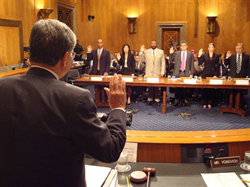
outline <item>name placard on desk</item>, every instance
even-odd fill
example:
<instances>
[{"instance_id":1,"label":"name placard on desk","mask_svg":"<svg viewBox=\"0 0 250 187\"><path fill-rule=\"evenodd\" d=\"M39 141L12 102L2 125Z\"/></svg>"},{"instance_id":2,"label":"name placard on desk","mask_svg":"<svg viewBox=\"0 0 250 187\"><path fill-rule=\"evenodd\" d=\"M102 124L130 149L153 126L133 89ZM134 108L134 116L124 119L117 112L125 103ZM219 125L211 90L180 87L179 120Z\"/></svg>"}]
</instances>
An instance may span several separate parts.
<instances>
[{"instance_id":1,"label":"name placard on desk","mask_svg":"<svg viewBox=\"0 0 250 187\"><path fill-rule=\"evenodd\" d=\"M137 162L137 155L138 143L134 143L126 142L125 146L124 147L123 151L127 151L128 155L128 162L135 162L133 163Z\"/></svg>"},{"instance_id":2,"label":"name placard on desk","mask_svg":"<svg viewBox=\"0 0 250 187\"><path fill-rule=\"evenodd\" d=\"M133 77L122 77L122 81L123 80L126 82L133 82Z\"/></svg>"},{"instance_id":3,"label":"name placard on desk","mask_svg":"<svg viewBox=\"0 0 250 187\"><path fill-rule=\"evenodd\" d=\"M102 77L101 76L99 77L91 77L91 81L102 81Z\"/></svg>"},{"instance_id":4,"label":"name placard on desk","mask_svg":"<svg viewBox=\"0 0 250 187\"><path fill-rule=\"evenodd\" d=\"M210 84L222 84L223 82L223 80L215 79L210 79L209 83L210 81Z\"/></svg>"},{"instance_id":5,"label":"name placard on desk","mask_svg":"<svg viewBox=\"0 0 250 187\"><path fill-rule=\"evenodd\" d=\"M240 157L238 156L233 156L231 157L221 157L210 160L209 161L209 166L213 168L214 167L223 167L227 166L240 165L241 161Z\"/></svg>"},{"instance_id":6,"label":"name placard on desk","mask_svg":"<svg viewBox=\"0 0 250 187\"><path fill-rule=\"evenodd\" d=\"M183 82L187 84L195 84L197 80L195 79L184 79Z\"/></svg>"},{"instance_id":7,"label":"name placard on desk","mask_svg":"<svg viewBox=\"0 0 250 187\"><path fill-rule=\"evenodd\" d=\"M148 77L147 80L147 82L154 83L159 83L159 78L157 77L158 78L154 77Z\"/></svg>"},{"instance_id":8,"label":"name placard on desk","mask_svg":"<svg viewBox=\"0 0 250 187\"><path fill-rule=\"evenodd\" d=\"M247 80L236 80L235 84L236 82L236 85L248 85L249 83L249 81Z\"/></svg>"}]
</instances>

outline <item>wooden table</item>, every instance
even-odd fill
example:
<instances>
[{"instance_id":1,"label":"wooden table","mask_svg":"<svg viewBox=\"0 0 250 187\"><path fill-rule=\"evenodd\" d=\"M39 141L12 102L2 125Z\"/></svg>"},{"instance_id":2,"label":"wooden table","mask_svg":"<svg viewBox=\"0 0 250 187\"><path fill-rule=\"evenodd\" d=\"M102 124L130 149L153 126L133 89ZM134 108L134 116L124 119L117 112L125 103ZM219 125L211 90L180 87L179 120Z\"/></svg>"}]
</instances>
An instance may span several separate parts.
<instances>
[{"instance_id":1,"label":"wooden table","mask_svg":"<svg viewBox=\"0 0 250 187\"><path fill-rule=\"evenodd\" d=\"M21 69L18 69L5 72L1 72L0 74L0 78L6 77L10 76L19 75L23 74L27 72L29 68L25 68Z\"/></svg>"},{"instance_id":2,"label":"wooden table","mask_svg":"<svg viewBox=\"0 0 250 187\"><path fill-rule=\"evenodd\" d=\"M165 78L159 78L159 82L155 83L149 82L143 78L136 77L138 78L133 79L133 82L126 82L127 87L128 86L136 86L157 87L161 87L163 88L163 92L162 113L166 113L166 109L167 105L166 101L167 95L166 88L169 87L195 88L212 88L229 89L233 90L234 89L248 89L250 88L250 84L246 85L236 85L233 81L223 80L223 84L209 84L211 83L205 80L207 79L202 79L202 81L197 82L193 84L185 83L178 80L174 80ZM221 113L227 112L231 113L235 113L240 115L245 118L245 111L240 108L240 92L238 92L235 98L235 106L233 106L233 91L232 93L231 91L230 96L229 106L224 108L221 107L220 112ZM102 78L102 81L95 81L91 80L91 77L98 77L96 76L91 76L87 77L82 77L74 81L78 84L84 84L103 85L107 85L109 84L110 78ZM108 106L108 103L105 104L104 102L99 100L100 99L98 95L98 90L95 90L95 95L97 96L95 100L96 107L97 106Z\"/></svg>"}]
</instances>

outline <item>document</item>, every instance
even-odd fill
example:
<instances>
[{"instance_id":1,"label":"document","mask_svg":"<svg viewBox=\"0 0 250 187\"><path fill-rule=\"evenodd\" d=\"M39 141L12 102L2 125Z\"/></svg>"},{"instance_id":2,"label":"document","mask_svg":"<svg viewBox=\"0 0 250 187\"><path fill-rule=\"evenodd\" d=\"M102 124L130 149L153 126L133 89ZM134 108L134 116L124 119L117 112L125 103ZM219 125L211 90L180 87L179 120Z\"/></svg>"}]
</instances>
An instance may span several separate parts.
<instances>
[{"instance_id":1,"label":"document","mask_svg":"<svg viewBox=\"0 0 250 187\"><path fill-rule=\"evenodd\" d=\"M94 166L90 165L85 165L85 174L86 182L88 187L101 187L105 182L108 177L110 172L111 172L111 168L107 167Z\"/></svg>"},{"instance_id":2,"label":"document","mask_svg":"<svg viewBox=\"0 0 250 187\"><path fill-rule=\"evenodd\" d=\"M201 173L203 179L208 187L245 187L245 185L244 184L236 174L237 173L231 172L227 173Z\"/></svg>"},{"instance_id":3,"label":"document","mask_svg":"<svg viewBox=\"0 0 250 187\"><path fill-rule=\"evenodd\" d=\"M240 174L240 177L245 180L248 181L249 181L249 182L243 182L249 187L250 187L250 179L250 174Z\"/></svg>"}]
</instances>

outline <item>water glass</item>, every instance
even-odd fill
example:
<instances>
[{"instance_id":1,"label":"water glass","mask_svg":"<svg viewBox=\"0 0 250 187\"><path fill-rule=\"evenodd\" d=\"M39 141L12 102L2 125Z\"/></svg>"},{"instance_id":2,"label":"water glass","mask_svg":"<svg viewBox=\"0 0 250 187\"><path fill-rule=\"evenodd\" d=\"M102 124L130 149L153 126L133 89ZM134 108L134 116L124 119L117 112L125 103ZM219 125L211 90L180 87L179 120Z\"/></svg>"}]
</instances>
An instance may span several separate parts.
<instances>
[{"instance_id":1,"label":"water glass","mask_svg":"<svg viewBox=\"0 0 250 187\"><path fill-rule=\"evenodd\" d=\"M244 167L248 170L250 170L250 151L246 151L244 157Z\"/></svg>"},{"instance_id":2,"label":"water glass","mask_svg":"<svg viewBox=\"0 0 250 187\"><path fill-rule=\"evenodd\" d=\"M117 169L121 172L127 171L126 170L128 167L128 155L127 151L123 151L120 155L120 156L117 162Z\"/></svg>"}]
</instances>

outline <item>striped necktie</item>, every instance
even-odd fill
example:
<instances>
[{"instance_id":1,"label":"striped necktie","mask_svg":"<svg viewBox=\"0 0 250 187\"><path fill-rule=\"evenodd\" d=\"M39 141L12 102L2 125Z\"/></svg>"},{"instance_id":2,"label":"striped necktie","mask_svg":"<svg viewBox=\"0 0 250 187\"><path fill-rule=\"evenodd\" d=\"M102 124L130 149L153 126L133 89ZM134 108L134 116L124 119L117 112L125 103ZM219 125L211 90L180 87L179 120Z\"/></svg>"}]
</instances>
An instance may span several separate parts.
<instances>
[{"instance_id":1,"label":"striped necktie","mask_svg":"<svg viewBox=\"0 0 250 187\"><path fill-rule=\"evenodd\" d=\"M238 54L237 67L236 73L239 74L239 73L241 69L240 56L242 55Z\"/></svg>"}]
</instances>

